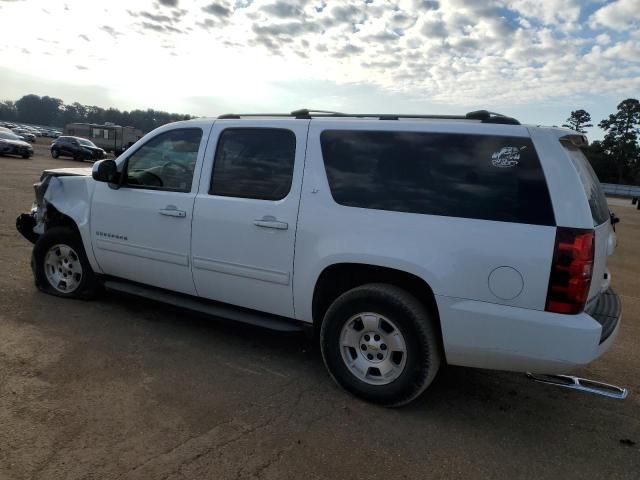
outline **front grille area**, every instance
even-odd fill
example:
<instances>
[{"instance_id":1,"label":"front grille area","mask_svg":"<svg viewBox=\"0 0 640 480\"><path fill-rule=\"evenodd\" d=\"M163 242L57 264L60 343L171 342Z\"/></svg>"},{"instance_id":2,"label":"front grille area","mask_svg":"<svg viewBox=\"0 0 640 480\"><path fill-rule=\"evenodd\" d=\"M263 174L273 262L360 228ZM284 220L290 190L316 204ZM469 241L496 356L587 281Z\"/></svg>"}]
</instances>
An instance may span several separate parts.
<instances>
[{"instance_id":1,"label":"front grille area","mask_svg":"<svg viewBox=\"0 0 640 480\"><path fill-rule=\"evenodd\" d=\"M621 314L621 303L618 295L610 288L603 292L596 302L588 307L585 311L599 323L602 325L602 332L600 342L601 344L611 335L619 321Z\"/></svg>"}]
</instances>

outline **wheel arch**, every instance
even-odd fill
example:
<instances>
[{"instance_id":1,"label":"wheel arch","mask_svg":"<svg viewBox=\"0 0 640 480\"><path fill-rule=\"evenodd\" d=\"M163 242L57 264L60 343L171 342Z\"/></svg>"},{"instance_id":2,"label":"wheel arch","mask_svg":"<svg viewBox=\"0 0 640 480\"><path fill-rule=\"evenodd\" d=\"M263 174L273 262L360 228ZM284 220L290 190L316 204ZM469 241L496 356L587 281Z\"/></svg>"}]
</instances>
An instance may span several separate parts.
<instances>
[{"instance_id":1,"label":"wheel arch","mask_svg":"<svg viewBox=\"0 0 640 480\"><path fill-rule=\"evenodd\" d=\"M384 283L397 286L407 291L423 304L433 316L438 333L440 344L443 345L441 324L437 305L433 289L424 279L410 272L389 267L362 263L335 263L324 268L320 274L315 284L312 300L312 318L315 333L319 332L325 314L332 302L345 292L359 286L371 283Z\"/></svg>"},{"instance_id":2,"label":"wheel arch","mask_svg":"<svg viewBox=\"0 0 640 480\"><path fill-rule=\"evenodd\" d=\"M45 231L55 227L65 227L70 229L81 238L80 230L75 220L68 215L63 213L57 209L55 205L49 203L47 206L44 221Z\"/></svg>"}]
</instances>

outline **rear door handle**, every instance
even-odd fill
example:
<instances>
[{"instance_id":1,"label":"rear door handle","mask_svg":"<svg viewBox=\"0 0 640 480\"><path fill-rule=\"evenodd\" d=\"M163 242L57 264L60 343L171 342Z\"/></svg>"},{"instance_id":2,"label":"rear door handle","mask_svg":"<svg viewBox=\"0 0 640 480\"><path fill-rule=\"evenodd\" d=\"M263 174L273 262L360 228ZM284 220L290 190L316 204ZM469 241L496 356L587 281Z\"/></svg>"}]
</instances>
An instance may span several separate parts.
<instances>
[{"instance_id":1,"label":"rear door handle","mask_svg":"<svg viewBox=\"0 0 640 480\"><path fill-rule=\"evenodd\" d=\"M163 209L160 209L159 212L162 215L176 217L181 218L185 218L186 216L186 212L182 210L177 209L175 206L170 205Z\"/></svg>"},{"instance_id":2,"label":"rear door handle","mask_svg":"<svg viewBox=\"0 0 640 480\"><path fill-rule=\"evenodd\" d=\"M282 230L288 230L288 223L279 221L273 216L266 216L261 219L253 221L255 226L266 228L270 228Z\"/></svg>"}]
</instances>

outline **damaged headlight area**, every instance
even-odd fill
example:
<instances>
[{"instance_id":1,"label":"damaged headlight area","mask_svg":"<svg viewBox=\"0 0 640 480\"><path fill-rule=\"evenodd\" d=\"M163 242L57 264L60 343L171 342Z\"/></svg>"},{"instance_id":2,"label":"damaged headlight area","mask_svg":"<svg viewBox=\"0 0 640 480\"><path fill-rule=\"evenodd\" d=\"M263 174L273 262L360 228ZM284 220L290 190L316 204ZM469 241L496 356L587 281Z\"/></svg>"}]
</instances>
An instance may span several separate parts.
<instances>
[{"instance_id":1,"label":"damaged headlight area","mask_svg":"<svg viewBox=\"0 0 640 480\"><path fill-rule=\"evenodd\" d=\"M41 176L40 181L34 184L35 200L29 213L24 213L18 216L16 220L16 228L26 239L35 244L41 234L44 233L44 224L46 208L44 196L46 192L50 182L53 177L45 172Z\"/></svg>"},{"instance_id":2,"label":"damaged headlight area","mask_svg":"<svg viewBox=\"0 0 640 480\"><path fill-rule=\"evenodd\" d=\"M42 174L39 181L34 184L35 201L29 213L20 214L16 220L16 228L27 240L34 243L45 233L45 229L53 225L86 225L88 221L88 208L91 189L87 185L91 181L91 168L63 168L46 170Z\"/></svg>"}]
</instances>

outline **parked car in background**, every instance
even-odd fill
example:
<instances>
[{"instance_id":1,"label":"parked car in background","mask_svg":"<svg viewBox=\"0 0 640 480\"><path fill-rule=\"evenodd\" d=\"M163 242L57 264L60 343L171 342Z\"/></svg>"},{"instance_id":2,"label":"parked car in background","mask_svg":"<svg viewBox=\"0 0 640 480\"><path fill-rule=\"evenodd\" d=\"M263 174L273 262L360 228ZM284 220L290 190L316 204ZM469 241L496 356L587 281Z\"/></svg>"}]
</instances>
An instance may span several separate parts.
<instances>
[{"instance_id":1,"label":"parked car in background","mask_svg":"<svg viewBox=\"0 0 640 480\"><path fill-rule=\"evenodd\" d=\"M26 159L32 156L34 152L33 147L18 136L12 132L8 131L0 130L0 155L17 155Z\"/></svg>"},{"instance_id":2,"label":"parked car in background","mask_svg":"<svg viewBox=\"0 0 640 480\"><path fill-rule=\"evenodd\" d=\"M16 128L17 129L13 129L13 133L21 137L26 141L31 142L35 142L36 136L32 133L24 129L20 129Z\"/></svg>"},{"instance_id":3,"label":"parked car in background","mask_svg":"<svg viewBox=\"0 0 640 480\"><path fill-rule=\"evenodd\" d=\"M60 136L52 143L50 148L52 157L57 158L61 156L71 157L78 161L87 160L98 160L106 157L106 153L102 148L98 147L90 141L84 138L68 136Z\"/></svg>"},{"instance_id":4,"label":"parked car in background","mask_svg":"<svg viewBox=\"0 0 640 480\"><path fill-rule=\"evenodd\" d=\"M58 138L58 137L63 134L59 131L45 128L41 130L41 136L49 138Z\"/></svg>"}]
</instances>

